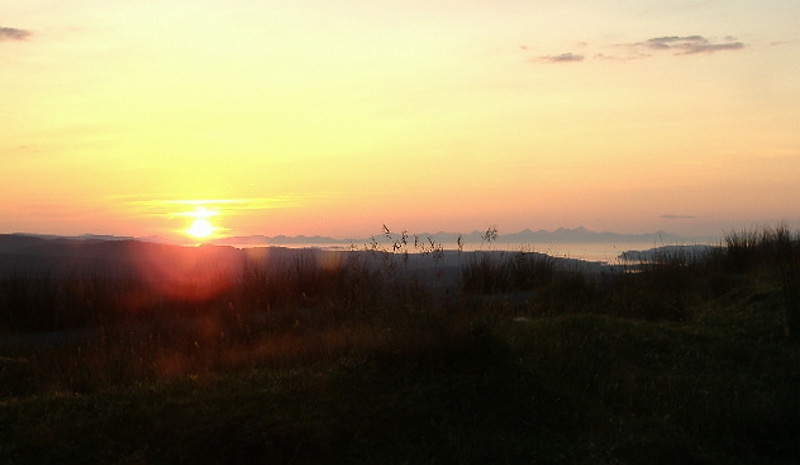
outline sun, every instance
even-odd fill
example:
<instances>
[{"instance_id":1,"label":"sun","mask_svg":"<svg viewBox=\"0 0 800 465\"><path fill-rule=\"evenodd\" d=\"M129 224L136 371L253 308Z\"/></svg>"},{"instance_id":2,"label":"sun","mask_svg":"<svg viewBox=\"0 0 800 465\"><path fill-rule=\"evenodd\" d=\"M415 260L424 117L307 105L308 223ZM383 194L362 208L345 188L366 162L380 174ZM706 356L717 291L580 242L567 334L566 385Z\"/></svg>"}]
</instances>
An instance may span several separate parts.
<instances>
[{"instance_id":1,"label":"sun","mask_svg":"<svg viewBox=\"0 0 800 465\"><path fill-rule=\"evenodd\" d=\"M206 238L210 236L215 230L214 226L205 218L199 218L194 220L190 227L186 231L186 233L193 237L200 239Z\"/></svg>"},{"instance_id":2,"label":"sun","mask_svg":"<svg viewBox=\"0 0 800 465\"><path fill-rule=\"evenodd\" d=\"M203 205L198 205L194 210L177 213L177 216L184 217L188 217L190 222L189 227L180 231L188 236L198 240L205 239L213 236L218 232L222 230L211 223L210 218L214 217L220 214L217 210L207 208ZM193 201L190 203L197 203L197 201Z\"/></svg>"}]
</instances>

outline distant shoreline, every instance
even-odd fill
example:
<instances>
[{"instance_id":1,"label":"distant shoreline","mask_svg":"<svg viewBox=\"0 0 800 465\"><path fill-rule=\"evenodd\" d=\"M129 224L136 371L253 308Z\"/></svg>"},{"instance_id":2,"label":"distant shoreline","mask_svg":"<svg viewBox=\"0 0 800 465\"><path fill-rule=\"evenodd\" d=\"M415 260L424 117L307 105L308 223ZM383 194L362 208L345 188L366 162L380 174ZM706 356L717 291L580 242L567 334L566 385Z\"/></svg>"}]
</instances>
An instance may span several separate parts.
<instances>
[{"instance_id":1,"label":"distant shoreline","mask_svg":"<svg viewBox=\"0 0 800 465\"><path fill-rule=\"evenodd\" d=\"M632 236L622 235L609 236L598 233L590 233L581 237L605 238L606 240L591 241L585 240L569 242L565 241L538 242L534 241L521 242L509 240L508 236L500 236L491 242L476 240L471 236L461 242L440 240L453 238L449 234L406 236L405 243L399 235L384 235L366 240L349 240L345 241L327 238L318 242L319 236L278 237L273 242L264 242L272 238L259 236L257 240L252 236L242 242L237 238L221 238L195 243L177 243L151 238L136 238L124 236L101 236L95 235L61 236L16 233L12 234L0 234L0 257L30 253L38 257L61 255L68 249L73 254L80 253L86 246L103 245L107 251L113 250L115 244L150 244L163 246L190 247L202 246L229 247L240 250L259 248L312 249L340 252L361 251L383 251L391 253L426 254L436 250L452 252L501 252L505 253L532 252L545 254L552 257L613 264L622 260L637 260L654 250L662 250L666 248L703 249L718 245L719 241L696 241L670 236L674 241L643 240L638 236L633 236L638 240L630 240ZM97 255L96 251L92 251L90 255Z\"/></svg>"}]
</instances>

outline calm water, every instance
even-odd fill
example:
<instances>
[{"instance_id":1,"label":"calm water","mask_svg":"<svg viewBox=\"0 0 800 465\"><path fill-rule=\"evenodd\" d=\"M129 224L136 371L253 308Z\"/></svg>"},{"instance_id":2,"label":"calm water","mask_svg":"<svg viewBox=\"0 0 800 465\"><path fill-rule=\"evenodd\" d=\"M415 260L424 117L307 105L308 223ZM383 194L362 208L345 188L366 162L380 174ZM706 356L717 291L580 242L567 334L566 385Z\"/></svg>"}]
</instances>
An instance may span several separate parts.
<instances>
[{"instance_id":1,"label":"calm water","mask_svg":"<svg viewBox=\"0 0 800 465\"><path fill-rule=\"evenodd\" d=\"M464 244L462 250L466 252L477 251L505 251L516 252L520 251L544 253L554 257L562 257L592 261L607 262L611 264L620 262L619 255L625 251L634 250L646 250L667 245L678 245L676 244L645 242L595 243L563 243L541 244L512 244L499 241L491 244ZM227 244L235 247L244 248L276 246L295 249L312 248L343 251L354 250L366 250L370 249L370 244L329 244L302 243L304 244ZM441 246L446 250L457 250L458 246L454 243L442 243ZM408 251L412 253L424 251L420 248L415 248L413 242L408 244ZM392 251L391 244L384 243L379 245L384 250Z\"/></svg>"}]
</instances>

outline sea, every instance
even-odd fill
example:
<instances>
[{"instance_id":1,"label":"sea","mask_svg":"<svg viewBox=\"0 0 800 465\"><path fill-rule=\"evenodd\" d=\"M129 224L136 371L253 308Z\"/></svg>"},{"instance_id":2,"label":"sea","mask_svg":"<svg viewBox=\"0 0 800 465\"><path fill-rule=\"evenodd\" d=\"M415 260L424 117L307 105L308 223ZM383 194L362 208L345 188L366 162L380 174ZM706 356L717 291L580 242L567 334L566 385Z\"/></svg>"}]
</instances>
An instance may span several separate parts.
<instances>
[{"instance_id":1,"label":"sea","mask_svg":"<svg viewBox=\"0 0 800 465\"><path fill-rule=\"evenodd\" d=\"M697 243L685 244L679 244L660 242L570 243L533 244L507 243L500 241L488 243L463 243L460 249L464 252L484 251L507 252L534 252L546 254L553 257L574 259L612 264L623 264L624 260L620 256L623 252L632 251L644 251L664 246L685 245L698 245ZM241 244L231 243L227 245L239 248L270 247L281 247L293 249L300 249L309 248L334 251L356 251L375 250L393 252L393 243L351 243L277 243ZM424 253L430 245L421 243L416 246L412 242L408 242L405 249L398 250L401 254L404 250L410 253ZM459 250L459 245L455 243L436 243L435 245L445 250Z\"/></svg>"}]
</instances>

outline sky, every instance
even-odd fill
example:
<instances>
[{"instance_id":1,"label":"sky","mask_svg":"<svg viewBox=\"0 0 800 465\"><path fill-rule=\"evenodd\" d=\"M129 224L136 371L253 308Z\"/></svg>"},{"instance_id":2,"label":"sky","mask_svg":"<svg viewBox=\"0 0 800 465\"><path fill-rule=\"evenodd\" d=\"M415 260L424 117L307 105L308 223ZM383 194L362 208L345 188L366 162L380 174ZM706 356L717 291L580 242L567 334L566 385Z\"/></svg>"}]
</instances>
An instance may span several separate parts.
<instances>
[{"instance_id":1,"label":"sky","mask_svg":"<svg viewBox=\"0 0 800 465\"><path fill-rule=\"evenodd\" d=\"M342 238L380 234L383 223L394 230L470 232L496 226L499 233L581 226L598 231L645 233L661 230L684 235L717 235L755 225L800 222L800 5L796 0L609 0L603 3L587 0L335 0L213 0L0 0L0 233L105 234L142 236L179 234L191 227L200 235L324 235Z\"/></svg>"}]
</instances>

